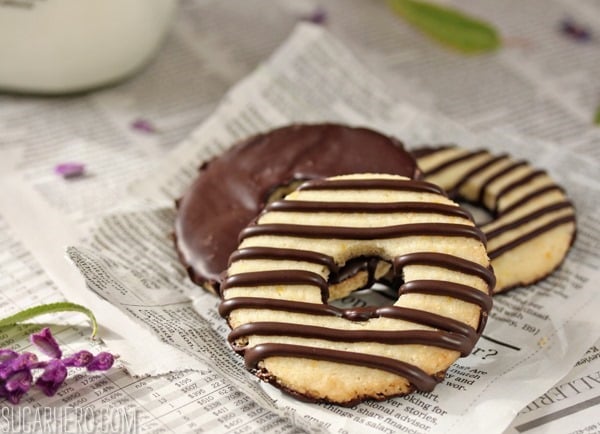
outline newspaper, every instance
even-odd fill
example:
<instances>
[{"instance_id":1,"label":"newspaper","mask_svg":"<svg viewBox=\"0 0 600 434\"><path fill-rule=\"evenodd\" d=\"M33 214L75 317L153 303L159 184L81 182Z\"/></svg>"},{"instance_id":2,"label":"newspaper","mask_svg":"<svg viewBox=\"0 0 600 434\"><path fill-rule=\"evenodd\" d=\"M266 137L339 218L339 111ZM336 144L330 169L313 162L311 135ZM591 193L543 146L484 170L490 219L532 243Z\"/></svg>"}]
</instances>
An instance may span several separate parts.
<instances>
[{"instance_id":1,"label":"newspaper","mask_svg":"<svg viewBox=\"0 0 600 434\"><path fill-rule=\"evenodd\" d=\"M573 434L594 433L600 431L600 420L598 410L600 402L600 396L598 390L600 386L600 341L597 341L576 364L574 369L556 385L526 406L515 419L506 433L521 433L560 432Z\"/></svg>"},{"instance_id":2,"label":"newspaper","mask_svg":"<svg viewBox=\"0 0 600 434\"><path fill-rule=\"evenodd\" d=\"M5 312L36 303L35 295L46 302L62 299L61 291L71 300L92 303L103 327L101 334L111 350L120 353L122 363L131 372L140 374L194 367L197 371L182 371L159 377L132 378L121 368L106 375L72 377L63 396L52 399L33 394L28 404L60 407L92 404L97 410L118 407L134 409L141 427L144 431L212 429L225 431L238 429L291 432L298 426L314 431L314 423L306 427L302 408L292 413L294 402L286 404L284 396L277 396L281 405L276 410L267 398L253 387L254 378L237 379L238 369L230 373L228 364L215 368L213 358L209 362L210 368L202 368L202 361L179 341L180 351L175 351L155 337L171 333L169 329L138 327L134 315L122 315L119 309L132 300L120 300L113 305L85 290L81 276L61 260L65 245L82 245L82 240L89 239L88 245L102 245L101 229L131 231L127 223L146 221L146 228L164 229L173 198L195 172L194 163L217 153L234 138L291 120L318 120L329 119L369 125L400 136L410 144L453 139L472 146L486 142L495 148L505 146L510 152L530 158L535 157L540 166L551 169L553 176L570 186L554 168L559 160L554 153L555 149L540 143L523 145L519 139L509 140L506 134L474 137L454 124L425 116L408 105L398 106L397 100L412 101L440 111L448 116L480 131L496 125L508 125L520 132L549 138L583 151L592 159L597 151L595 131L591 130L581 133L587 112L594 100L588 98L547 98L546 86L552 84L555 96L570 83L553 70L555 80L542 80L530 71L547 72L536 62L550 60L551 47L542 46L537 58L513 50L481 63L471 61L472 75L484 78L499 68L510 89L528 88L527 92L493 93L492 113L464 103L472 100L474 88L455 89L448 81L434 85L445 70L451 73L459 67L456 57L447 56L409 29L398 25L398 20L377 2L328 2L328 28L352 46L378 75L385 77L387 85L382 89L342 46L324 35L315 46L333 44L339 55L325 57L334 72L341 65L357 66L357 89L374 89L374 101L360 100L365 110L353 106L352 99L341 101L335 97L329 107L311 108L313 94L305 106L313 109L309 117L288 105L289 101L277 101L272 97L301 92L302 86L270 86L266 104L261 91L248 89L228 94L230 110L246 93L248 97L260 97L236 114L228 114L228 130L219 133L214 142L190 156L181 150L180 162L173 156L169 167L189 168L190 172L175 180L150 191L150 185L137 184L137 191L160 199L165 208L147 209L143 203L126 196L124 187L135 175L155 176L153 162L179 141L212 110L227 88L245 75L283 40L299 16L315 6L312 1L291 8L289 2L250 1L240 4L186 1L182 3L182 10L172 36L154 65L139 77L120 86L81 97L42 100L1 96L0 101L0 124L3 133L0 142L2 172L15 167L20 176L2 184L0 199L0 233L5 247L0 272ZM226 330L222 322L214 313L216 301L182 280L172 279L176 275L182 277L181 271L163 265L152 269L157 282L174 282L175 294L156 291L152 302L185 300L191 293L199 296L192 302L201 313L212 312L212 316L203 319L184 302L182 311L174 309L168 313L171 317L189 313L188 322L207 325L203 332L221 342ZM67 184L50 173L52 162L78 158L93 162L85 178ZM108 260L108 268L116 273L114 283L126 282L130 295L152 280L140 281L128 274L131 257L118 254L115 258L92 258L101 262ZM73 349L90 344L80 340L87 330L79 323L64 315L74 325L59 331L59 339ZM545 391L540 389L520 398L506 414L488 410L486 417L497 415L501 421L491 431L501 431L521 407ZM560 2L551 2L552 18L569 10L578 18L593 17L594 4L581 2L569 7ZM570 354L578 344L569 342L569 356L560 362L556 371L537 386L550 388L586 348L582 343L579 354ZM575 75L560 71L565 77L583 81L582 74L596 70L593 56L585 55L579 50L569 50L574 70L583 58L587 69ZM489 361L508 350L482 338L477 349L479 357ZM501 24L512 25L516 14L498 14L490 3L467 6L494 19L507 19ZM581 235L577 246L583 266L597 254L597 244L590 238L581 246ZM290 64L274 65L272 60L262 70L272 71L255 80L257 90L274 74ZM91 220L117 207L122 214L110 215L93 236L88 233L96 225ZM584 413L571 413L577 416L579 422L570 421L573 431L590 427L595 423L592 417L579 419ZM2 344L28 345L22 337L31 329L25 327L20 334L3 338ZM345 419L330 420L328 413L318 415L328 431L334 431ZM240 39L238 29L260 22L261 31L252 31L252 37ZM504 57L515 57L522 62L528 59L527 68L506 68ZM158 254L170 241L153 239L144 244ZM358 31L359 22L351 19L353 10L362 17L369 32ZM373 414L358 424L363 429L379 419L373 409ZM288 61L298 40L292 40L279 52L289 50ZM566 407L577 404L571 394L559 404ZM150 120L150 125L137 129L131 126L138 120ZM165 82L170 82L174 76L182 86L159 86ZM520 106L518 113L502 111L505 106ZM224 120L212 116L214 131ZM266 9L270 19L265 21L256 20ZM231 353L227 347L216 351L221 357ZM160 324L174 325L158 317L155 309L153 314ZM70 253L85 258L85 248ZM588 328L588 339L597 334L597 329ZM567 167L580 167L580 162L562 163ZM537 326L528 318L517 324ZM531 23L520 23L513 28L522 30ZM136 334L135 338L127 340L123 331ZM580 221L580 234L593 237L593 231L583 232ZM562 106L576 107L580 117L571 116L576 112ZM99 280L97 285L111 285L111 280ZM561 408L545 407L548 412L559 412ZM460 359L456 369L460 368L469 359ZM239 360L232 358L233 367L240 368ZM586 322L585 309L577 320ZM540 93L545 105L535 103ZM593 86L586 85L588 95L593 94ZM304 53L301 58L311 60L310 53ZM399 95L403 99L389 97L390 92ZM589 220L594 215L593 211L586 211ZM539 158L537 153L548 155L547 159ZM447 431L442 423L436 430ZM576 185L586 180L582 174ZM348 429L358 429L349 421ZM581 284L575 277L574 289ZM260 107L262 117L253 111ZM460 384L449 378L448 384ZM266 392L277 394L268 386ZM398 43L408 37L406 45ZM556 417L545 421L562 421ZM488 330L486 336L496 339ZM549 426L537 423L539 429ZM318 49L316 56L327 50ZM119 273L112 269L119 264ZM497 321L509 323L504 317ZM209 55L212 62L203 61ZM591 370L586 374L596 378ZM312 405L310 415L316 414ZM530 417L538 418L539 412Z\"/></svg>"}]
</instances>

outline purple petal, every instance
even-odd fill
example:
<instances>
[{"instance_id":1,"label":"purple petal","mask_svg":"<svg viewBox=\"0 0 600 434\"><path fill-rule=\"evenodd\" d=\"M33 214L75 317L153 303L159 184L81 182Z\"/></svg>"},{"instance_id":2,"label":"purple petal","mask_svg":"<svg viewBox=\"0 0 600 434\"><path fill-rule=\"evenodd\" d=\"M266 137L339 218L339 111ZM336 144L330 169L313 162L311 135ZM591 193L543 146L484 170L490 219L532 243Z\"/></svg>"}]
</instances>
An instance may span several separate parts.
<instances>
[{"instance_id":1,"label":"purple petal","mask_svg":"<svg viewBox=\"0 0 600 434\"><path fill-rule=\"evenodd\" d=\"M15 358L11 360L6 361L0 365L0 378L5 379L9 378L12 374L18 371L25 369L29 370L32 366L38 362L37 357L34 353L24 352Z\"/></svg>"},{"instance_id":2,"label":"purple petal","mask_svg":"<svg viewBox=\"0 0 600 434\"><path fill-rule=\"evenodd\" d=\"M30 339L31 343L35 345L45 354L52 358L59 359L62 357L62 351L61 351L57 341L56 341L48 327L46 327L39 332L30 335Z\"/></svg>"},{"instance_id":3,"label":"purple petal","mask_svg":"<svg viewBox=\"0 0 600 434\"><path fill-rule=\"evenodd\" d=\"M29 364L29 368L33 370L36 369L40 369L44 368L48 365L49 361L45 360L47 361L40 361L34 362Z\"/></svg>"},{"instance_id":4,"label":"purple petal","mask_svg":"<svg viewBox=\"0 0 600 434\"><path fill-rule=\"evenodd\" d=\"M578 42L586 42L591 40L591 33L589 29L583 26L575 21L571 18L566 18L561 21L561 30L564 35Z\"/></svg>"},{"instance_id":5,"label":"purple petal","mask_svg":"<svg viewBox=\"0 0 600 434\"><path fill-rule=\"evenodd\" d=\"M12 360L11 360L1 363L0 366L0 379L4 380L14 372L14 369L12 369Z\"/></svg>"},{"instance_id":6,"label":"purple petal","mask_svg":"<svg viewBox=\"0 0 600 434\"><path fill-rule=\"evenodd\" d=\"M67 162L56 165L54 169L55 173L65 178L71 178L78 177L83 175L85 171L85 165L81 163L73 162Z\"/></svg>"},{"instance_id":7,"label":"purple petal","mask_svg":"<svg viewBox=\"0 0 600 434\"><path fill-rule=\"evenodd\" d=\"M37 379L36 384L47 396L53 396L57 391L67 377L67 369L61 360L51 360L46 367L41 376Z\"/></svg>"},{"instance_id":8,"label":"purple petal","mask_svg":"<svg viewBox=\"0 0 600 434\"><path fill-rule=\"evenodd\" d=\"M32 379L32 375L29 369L23 369L14 373L6 380L5 387L8 392L12 392L21 389L28 390L31 385Z\"/></svg>"},{"instance_id":9,"label":"purple petal","mask_svg":"<svg viewBox=\"0 0 600 434\"><path fill-rule=\"evenodd\" d=\"M32 375L29 369L23 369L13 373L6 381L4 385L6 396L10 402L14 404L18 404L22 396L30 389L32 381Z\"/></svg>"},{"instance_id":10,"label":"purple petal","mask_svg":"<svg viewBox=\"0 0 600 434\"><path fill-rule=\"evenodd\" d=\"M149 121L148 120L139 118L140 119L137 119L131 123L131 128L144 133L154 134L158 131L154 125Z\"/></svg>"},{"instance_id":11,"label":"purple petal","mask_svg":"<svg viewBox=\"0 0 600 434\"><path fill-rule=\"evenodd\" d=\"M18 358L18 353L10 349L0 349L0 363L15 359L17 356Z\"/></svg>"},{"instance_id":12,"label":"purple petal","mask_svg":"<svg viewBox=\"0 0 600 434\"><path fill-rule=\"evenodd\" d=\"M14 370L12 367L14 361L19 355L18 353L12 350L8 349L0 349L0 379L6 379Z\"/></svg>"},{"instance_id":13,"label":"purple petal","mask_svg":"<svg viewBox=\"0 0 600 434\"><path fill-rule=\"evenodd\" d=\"M64 365L68 367L84 367L88 365L92 361L94 357L92 353L86 350L82 350L74 354L63 359Z\"/></svg>"},{"instance_id":14,"label":"purple petal","mask_svg":"<svg viewBox=\"0 0 600 434\"><path fill-rule=\"evenodd\" d=\"M107 352L102 352L97 354L87 366L87 371L104 371L110 369L114 363L114 359L113 355Z\"/></svg>"},{"instance_id":15,"label":"purple petal","mask_svg":"<svg viewBox=\"0 0 600 434\"><path fill-rule=\"evenodd\" d=\"M301 20L321 25L326 23L327 19L327 11L323 7L319 6L308 14L302 17L301 16Z\"/></svg>"}]
</instances>

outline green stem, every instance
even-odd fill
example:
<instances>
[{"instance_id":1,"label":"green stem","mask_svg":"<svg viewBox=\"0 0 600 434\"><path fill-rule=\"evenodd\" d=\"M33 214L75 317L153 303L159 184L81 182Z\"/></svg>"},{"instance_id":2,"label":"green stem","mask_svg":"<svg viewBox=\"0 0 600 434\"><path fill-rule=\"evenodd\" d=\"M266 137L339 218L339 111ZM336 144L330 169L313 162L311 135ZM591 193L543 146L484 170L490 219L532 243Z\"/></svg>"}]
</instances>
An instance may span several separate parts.
<instances>
[{"instance_id":1,"label":"green stem","mask_svg":"<svg viewBox=\"0 0 600 434\"><path fill-rule=\"evenodd\" d=\"M500 37L494 26L484 21L470 16L454 8L420 0L387 0L389 7L398 15L411 24L441 43L454 48L465 53L479 53L493 51L501 45Z\"/></svg>"},{"instance_id":2,"label":"green stem","mask_svg":"<svg viewBox=\"0 0 600 434\"><path fill-rule=\"evenodd\" d=\"M86 314L92 323L92 332L91 337L94 338L97 332L97 322L95 317L91 310L81 305L69 302L58 302L55 303L40 305L23 310L15 314L0 320L0 327L11 326L21 322L25 321L34 317L50 313L73 311L74 312L80 312Z\"/></svg>"}]
</instances>

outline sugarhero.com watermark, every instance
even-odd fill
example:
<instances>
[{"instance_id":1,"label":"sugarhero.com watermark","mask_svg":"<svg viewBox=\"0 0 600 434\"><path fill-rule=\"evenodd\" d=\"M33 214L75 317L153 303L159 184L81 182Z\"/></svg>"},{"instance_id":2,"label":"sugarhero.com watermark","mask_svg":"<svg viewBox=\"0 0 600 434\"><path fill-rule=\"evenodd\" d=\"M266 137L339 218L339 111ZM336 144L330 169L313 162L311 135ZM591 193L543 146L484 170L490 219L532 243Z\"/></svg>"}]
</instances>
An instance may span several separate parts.
<instances>
[{"instance_id":1,"label":"sugarhero.com watermark","mask_svg":"<svg viewBox=\"0 0 600 434\"><path fill-rule=\"evenodd\" d=\"M24 407L2 406L0 410L0 432L13 433L71 433L75 434L96 433L138 433L138 421L136 408L104 408L95 410L90 407L76 408L54 407Z\"/></svg>"}]
</instances>

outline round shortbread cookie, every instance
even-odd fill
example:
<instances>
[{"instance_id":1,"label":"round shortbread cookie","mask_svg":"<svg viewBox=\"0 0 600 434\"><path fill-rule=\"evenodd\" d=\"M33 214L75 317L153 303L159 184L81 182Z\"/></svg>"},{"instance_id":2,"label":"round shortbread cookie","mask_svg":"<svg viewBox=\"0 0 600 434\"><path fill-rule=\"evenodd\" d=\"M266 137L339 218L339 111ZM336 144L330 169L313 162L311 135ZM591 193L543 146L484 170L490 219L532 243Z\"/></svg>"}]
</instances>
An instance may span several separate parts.
<instances>
[{"instance_id":1,"label":"round shortbread cookie","mask_svg":"<svg viewBox=\"0 0 600 434\"><path fill-rule=\"evenodd\" d=\"M197 177L184 195L177 203L177 214L175 224L175 240L178 253L192 280L212 292L217 292L230 255L236 248L238 233L255 218L270 200L281 197L306 180L353 173L373 172L394 174L415 178L420 175L416 162L398 140L366 128L357 128L334 124L316 124L312 125L291 125L256 135L239 142L201 168ZM366 279L365 266L358 266L363 270L361 279Z\"/></svg>"},{"instance_id":2,"label":"round shortbread cookie","mask_svg":"<svg viewBox=\"0 0 600 434\"><path fill-rule=\"evenodd\" d=\"M380 400L418 390L430 391L443 378L446 370L458 357L469 354L482 331L492 302L490 292L495 282L484 244L485 238L468 213L453 203L437 185L393 175L359 174L306 182L284 199L270 203L256 221L241 232L239 248L232 254L227 276L221 287L222 300L219 311L232 328L229 338L232 347L244 356L247 368L257 376L294 395L314 401L350 405L366 399ZM398 288L398 298L392 305L341 309L327 303L334 298L345 296L356 287L351 285L331 291L330 283L347 262L358 258L386 264L392 271L393 287Z\"/></svg>"},{"instance_id":3,"label":"round shortbread cookie","mask_svg":"<svg viewBox=\"0 0 600 434\"><path fill-rule=\"evenodd\" d=\"M555 270L563 261L574 240L576 232L575 209L563 190L545 171L536 169L525 161L516 160L506 154L494 155L484 150L472 151L454 146L425 148L414 151L426 180L439 185L446 190L451 198L467 201L488 211L492 216L492 220L480 226L486 236L488 251L497 280L494 293L502 292L515 287L529 285L542 279Z\"/></svg>"}]
</instances>

